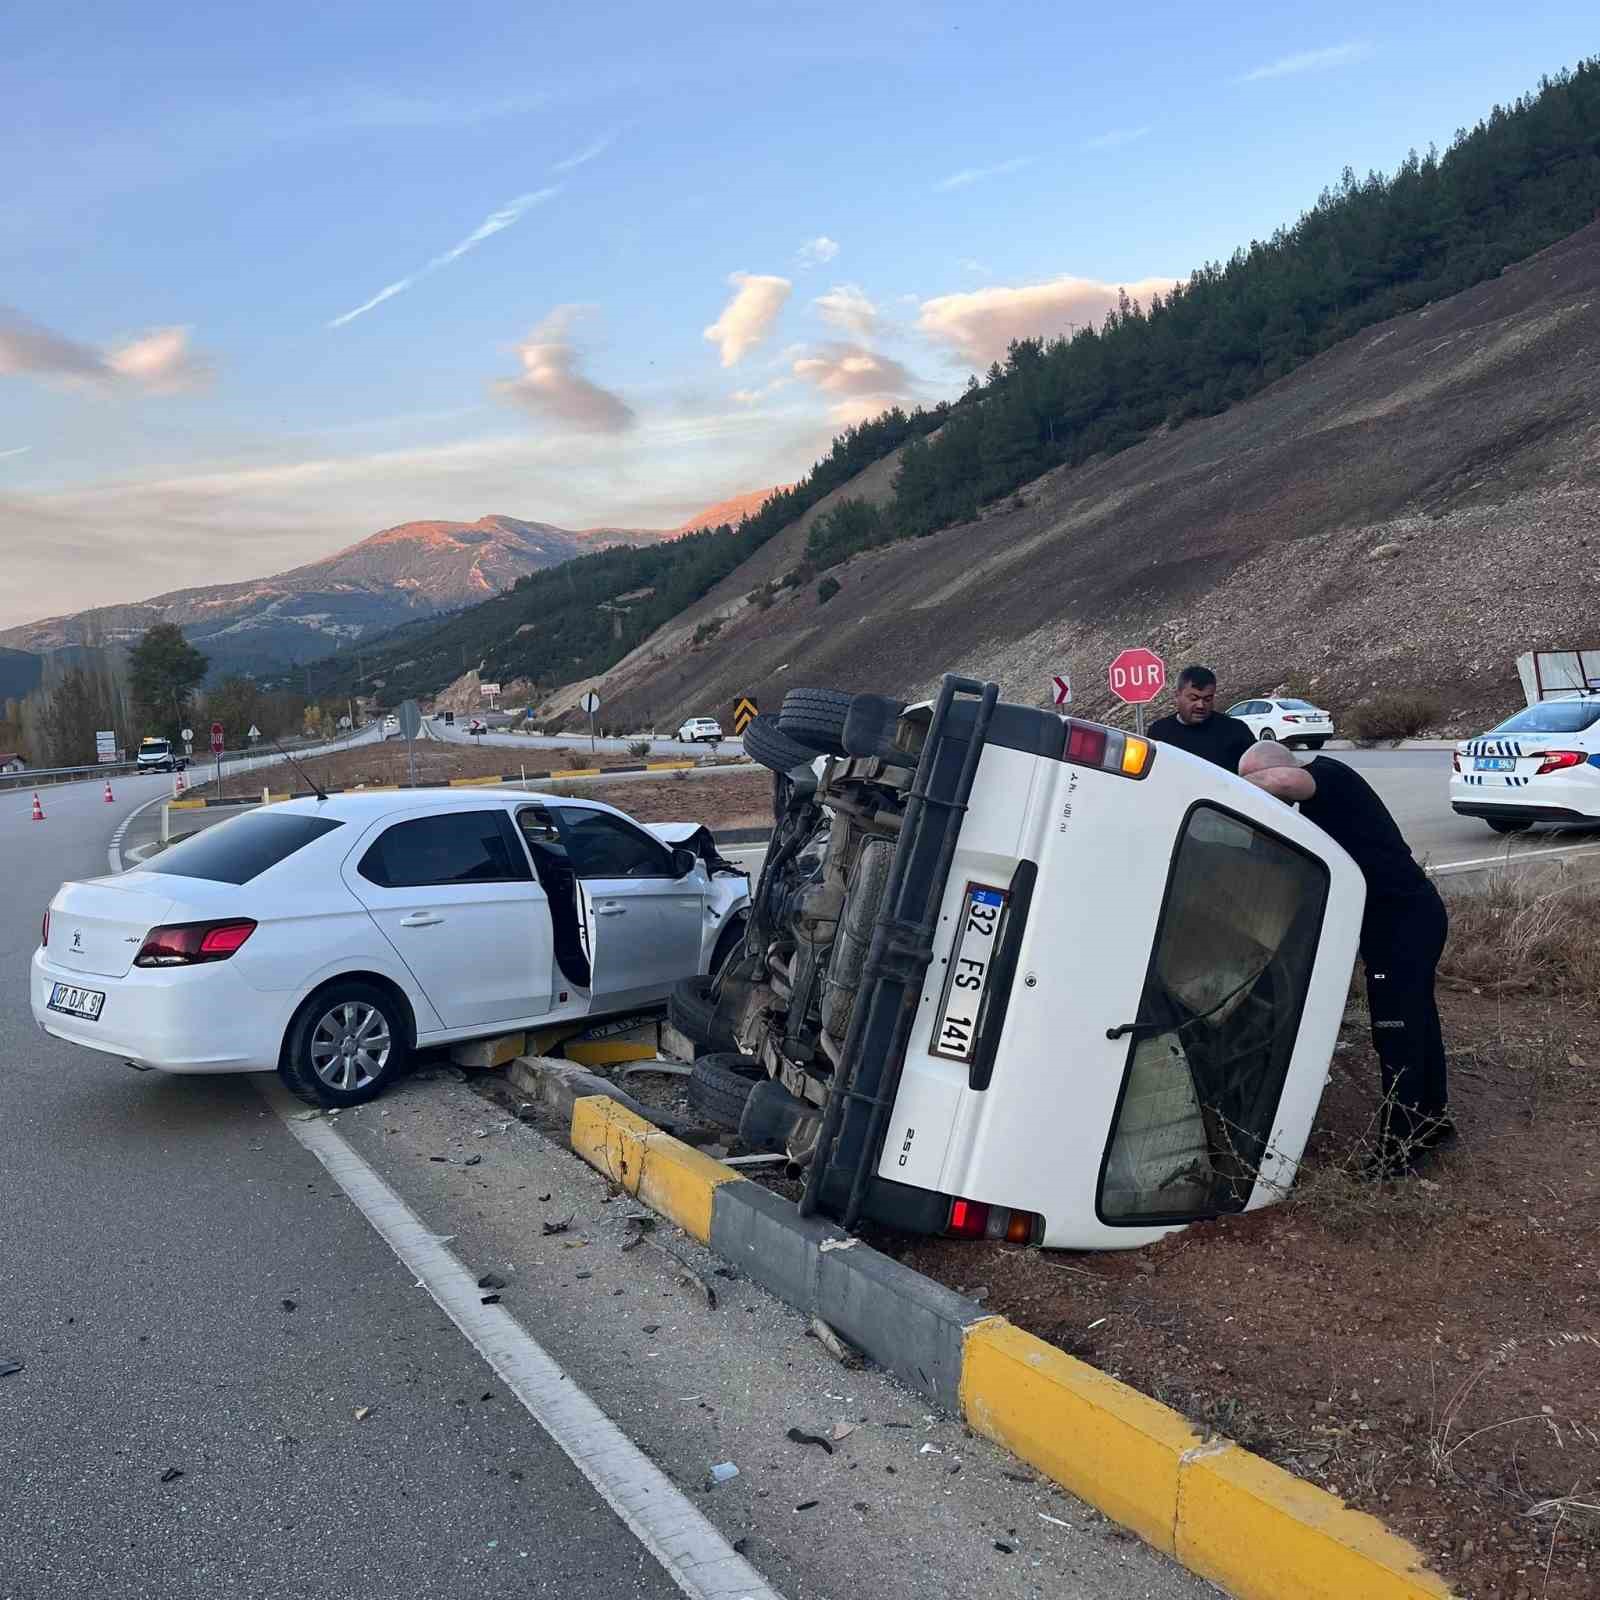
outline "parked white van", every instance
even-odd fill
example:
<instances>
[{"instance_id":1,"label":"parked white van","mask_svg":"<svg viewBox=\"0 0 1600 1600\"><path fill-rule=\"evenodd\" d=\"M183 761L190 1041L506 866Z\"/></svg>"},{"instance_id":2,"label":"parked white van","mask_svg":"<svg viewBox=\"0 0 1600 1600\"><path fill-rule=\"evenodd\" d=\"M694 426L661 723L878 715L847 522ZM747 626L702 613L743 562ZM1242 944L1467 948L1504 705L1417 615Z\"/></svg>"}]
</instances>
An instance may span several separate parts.
<instances>
[{"instance_id":1,"label":"parked white van","mask_svg":"<svg viewBox=\"0 0 1600 1600\"><path fill-rule=\"evenodd\" d=\"M1267 1205L1291 1186L1326 1080L1356 952L1365 889L1356 865L1323 831L1249 784L1201 760L1108 727L1000 701L997 686L947 676L935 702L906 708L880 696L792 690L778 719L758 717L745 734L746 752L778 773L775 828L742 948L717 974L678 986L672 1016L702 1047L690 1084L697 1104L758 1147L785 1151L807 1180L802 1207L853 1225L865 1216L903 1229L1075 1248L1134 1248L1195 1220Z\"/></svg>"}]
</instances>

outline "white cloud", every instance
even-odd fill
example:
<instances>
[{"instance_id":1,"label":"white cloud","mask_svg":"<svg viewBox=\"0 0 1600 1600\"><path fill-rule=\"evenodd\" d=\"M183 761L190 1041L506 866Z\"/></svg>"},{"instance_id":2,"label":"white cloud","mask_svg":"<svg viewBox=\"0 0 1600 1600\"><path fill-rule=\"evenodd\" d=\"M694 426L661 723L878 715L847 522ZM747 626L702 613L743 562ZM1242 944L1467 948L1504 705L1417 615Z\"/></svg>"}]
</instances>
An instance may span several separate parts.
<instances>
[{"instance_id":1,"label":"white cloud","mask_svg":"<svg viewBox=\"0 0 1600 1600\"><path fill-rule=\"evenodd\" d=\"M816 298L813 303L825 321L858 339L871 339L881 331L881 320L878 308L859 286L851 284L836 285L827 293Z\"/></svg>"},{"instance_id":2,"label":"white cloud","mask_svg":"<svg viewBox=\"0 0 1600 1600\"><path fill-rule=\"evenodd\" d=\"M733 390L730 397L738 406L753 407L789 385L791 380L779 377L758 388Z\"/></svg>"},{"instance_id":3,"label":"white cloud","mask_svg":"<svg viewBox=\"0 0 1600 1600\"><path fill-rule=\"evenodd\" d=\"M959 263L961 270L971 275L985 277L992 276L993 270L988 264L974 258L963 258ZM921 297L912 296L912 300L917 300Z\"/></svg>"},{"instance_id":4,"label":"white cloud","mask_svg":"<svg viewBox=\"0 0 1600 1600\"><path fill-rule=\"evenodd\" d=\"M30 445L9 448L0 451L0 460L14 458L29 452L34 448Z\"/></svg>"},{"instance_id":5,"label":"white cloud","mask_svg":"<svg viewBox=\"0 0 1600 1600\"><path fill-rule=\"evenodd\" d=\"M934 187L937 192L947 192L967 187L989 178L1008 174L1018 171L1030 163L1032 157L1018 157L989 166L963 169L952 174L937 183Z\"/></svg>"},{"instance_id":6,"label":"white cloud","mask_svg":"<svg viewBox=\"0 0 1600 1600\"><path fill-rule=\"evenodd\" d=\"M107 365L119 376L154 392L173 393L198 387L210 380L210 369L189 348L189 329L182 327L158 328L108 353Z\"/></svg>"},{"instance_id":7,"label":"white cloud","mask_svg":"<svg viewBox=\"0 0 1600 1600\"><path fill-rule=\"evenodd\" d=\"M1372 54L1370 44L1363 42L1351 42L1336 46L1300 52L1286 56L1248 71L1232 81L1239 83L1250 83L1313 72L1329 70L1351 64Z\"/></svg>"},{"instance_id":8,"label":"white cloud","mask_svg":"<svg viewBox=\"0 0 1600 1600\"><path fill-rule=\"evenodd\" d=\"M1084 141L1084 149L1099 150L1115 148L1135 142L1147 136L1152 130L1149 125L1143 125L1136 128L1126 129L1113 129Z\"/></svg>"},{"instance_id":9,"label":"white cloud","mask_svg":"<svg viewBox=\"0 0 1600 1600\"><path fill-rule=\"evenodd\" d=\"M211 376L208 368L189 350L189 330L182 327L156 328L139 338L104 352L36 325L16 313L0 309L0 375L40 376L109 387L126 384L162 394L199 386Z\"/></svg>"},{"instance_id":10,"label":"white cloud","mask_svg":"<svg viewBox=\"0 0 1600 1600\"><path fill-rule=\"evenodd\" d=\"M524 368L521 377L499 383L496 390L505 398L563 426L587 432L619 433L633 426L637 420L633 411L619 396L583 377L577 370L578 352L567 336L570 326L586 308L571 305L556 307L516 350Z\"/></svg>"},{"instance_id":11,"label":"white cloud","mask_svg":"<svg viewBox=\"0 0 1600 1600\"><path fill-rule=\"evenodd\" d=\"M795 361L792 369L796 378L812 385L831 400L830 419L843 424L875 415L916 390L916 381L901 363L857 344L838 343L828 345Z\"/></svg>"},{"instance_id":12,"label":"white cloud","mask_svg":"<svg viewBox=\"0 0 1600 1600\"><path fill-rule=\"evenodd\" d=\"M615 133L608 133L594 140L577 153L553 165L552 170L556 172L569 172L597 158L612 146L617 136Z\"/></svg>"},{"instance_id":13,"label":"white cloud","mask_svg":"<svg viewBox=\"0 0 1600 1600\"><path fill-rule=\"evenodd\" d=\"M841 248L837 242L825 235L821 235L804 243L796 254L801 268L809 268L828 263L835 259Z\"/></svg>"},{"instance_id":14,"label":"white cloud","mask_svg":"<svg viewBox=\"0 0 1600 1600\"><path fill-rule=\"evenodd\" d=\"M1065 276L1045 283L1012 287L995 286L924 300L917 326L928 338L949 348L958 359L973 367L985 367L995 360L1002 360L1012 339L1050 337L1068 332L1070 324L1099 326L1108 310L1117 304L1122 288L1134 299L1147 304L1152 294L1168 292L1176 280L1155 276L1121 285Z\"/></svg>"},{"instance_id":15,"label":"white cloud","mask_svg":"<svg viewBox=\"0 0 1600 1600\"><path fill-rule=\"evenodd\" d=\"M790 280L776 276L734 272L727 280L736 291L715 323L705 329L702 336L719 347L722 367L732 367L769 335L793 288Z\"/></svg>"},{"instance_id":16,"label":"white cloud","mask_svg":"<svg viewBox=\"0 0 1600 1600\"><path fill-rule=\"evenodd\" d=\"M450 249L433 258L415 273L388 285L364 303L328 322L326 327L338 329L391 298L405 291L435 271L467 254L485 240L511 226L530 210L560 193L561 185L555 185L516 197L484 220L480 225Z\"/></svg>"}]
</instances>

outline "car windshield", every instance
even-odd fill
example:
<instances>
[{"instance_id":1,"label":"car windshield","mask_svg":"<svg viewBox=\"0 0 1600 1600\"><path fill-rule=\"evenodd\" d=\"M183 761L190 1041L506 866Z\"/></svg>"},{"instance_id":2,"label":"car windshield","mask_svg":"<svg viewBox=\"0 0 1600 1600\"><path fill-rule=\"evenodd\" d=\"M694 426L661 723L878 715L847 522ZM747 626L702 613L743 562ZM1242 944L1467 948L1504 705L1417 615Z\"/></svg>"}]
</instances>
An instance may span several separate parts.
<instances>
[{"instance_id":1,"label":"car windshield","mask_svg":"<svg viewBox=\"0 0 1600 1600\"><path fill-rule=\"evenodd\" d=\"M1109 1223L1185 1220L1239 1210L1248 1202L1264 1157L1292 1056L1318 941L1328 886L1326 865L1265 831L1215 807L1199 805L1189 814L1175 856L1101 1181L1100 1214Z\"/></svg>"},{"instance_id":2,"label":"car windshield","mask_svg":"<svg viewBox=\"0 0 1600 1600\"><path fill-rule=\"evenodd\" d=\"M270 811L249 812L192 836L143 864L140 871L240 885L247 883L327 833L343 825L340 821L308 815Z\"/></svg>"},{"instance_id":3,"label":"car windshield","mask_svg":"<svg viewBox=\"0 0 1600 1600\"><path fill-rule=\"evenodd\" d=\"M1541 702L1523 710L1491 730L1492 734L1536 733L1543 734L1571 734L1586 731L1600 719L1600 697L1581 700Z\"/></svg>"},{"instance_id":4,"label":"car windshield","mask_svg":"<svg viewBox=\"0 0 1600 1600\"><path fill-rule=\"evenodd\" d=\"M166 755L169 751L170 747L167 741L152 741L144 741L141 747L141 754L150 755Z\"/></svg>"}]
</instances>

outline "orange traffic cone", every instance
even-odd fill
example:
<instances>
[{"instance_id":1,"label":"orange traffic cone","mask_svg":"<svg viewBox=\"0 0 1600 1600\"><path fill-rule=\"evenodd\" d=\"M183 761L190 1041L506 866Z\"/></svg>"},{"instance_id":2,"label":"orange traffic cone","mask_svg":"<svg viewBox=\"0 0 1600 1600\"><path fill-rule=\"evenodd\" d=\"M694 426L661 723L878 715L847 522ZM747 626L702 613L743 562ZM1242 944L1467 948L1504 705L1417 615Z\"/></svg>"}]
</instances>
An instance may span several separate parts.
<instances>
[{"instance_id":1,"label":"orange traffic cone","mask_svg":"<svg viewBox=\"0 0 1600 1600\"><path fill-rule=\"evenodd\" d=\"M108 777L105 784L105 790L104 799L105 803L114 803L114 796L112 790L111 783Z\"/></svg>"},{"instance_id":2,"label":"orange traffic cone","mask_svg":"<svg viewBox=\"0 0 1600 1600\"><path fill-rule=\"evenodd\" d=\"M186 786L182 769L180 768L175 772L174 796L180 796L185 792Z\"/></svg>"},{"instance_id":3,"label":"orange traffic cone","mask_svg":"<svg viewBox=\"0 0 1600 1600\"><path fill-rule=\"evenodd\" d=\"M47 820L42 807L38 793L34 792L32 800L32 811L31 820L36 822Z\"/></svg>"}]
</instances>

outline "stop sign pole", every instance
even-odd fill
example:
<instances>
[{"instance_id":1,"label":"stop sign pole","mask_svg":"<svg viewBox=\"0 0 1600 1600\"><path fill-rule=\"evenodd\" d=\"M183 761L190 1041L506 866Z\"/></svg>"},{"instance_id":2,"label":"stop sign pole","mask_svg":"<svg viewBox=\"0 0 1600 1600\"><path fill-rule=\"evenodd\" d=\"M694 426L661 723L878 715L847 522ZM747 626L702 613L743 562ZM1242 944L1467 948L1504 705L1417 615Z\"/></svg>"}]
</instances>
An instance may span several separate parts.
<instances>
[{"instance_id":1,"label":"stop sign pole","mask_svg":"<svg viewBox=\"0 0 1600 1600\"><path fill-rule=\"evenodd\" d=\"M1135 732L1142 736L1145 731L1144 707L1163 691L1166 680L1165 662L1153 652L1143 647L1133 647L1119 652L1110 665L1108 672L1109 687L1114 697L1135 707Z\"/></svg>"}]
</instances>

